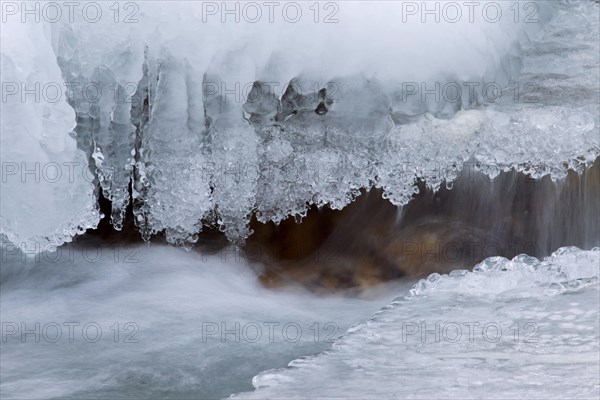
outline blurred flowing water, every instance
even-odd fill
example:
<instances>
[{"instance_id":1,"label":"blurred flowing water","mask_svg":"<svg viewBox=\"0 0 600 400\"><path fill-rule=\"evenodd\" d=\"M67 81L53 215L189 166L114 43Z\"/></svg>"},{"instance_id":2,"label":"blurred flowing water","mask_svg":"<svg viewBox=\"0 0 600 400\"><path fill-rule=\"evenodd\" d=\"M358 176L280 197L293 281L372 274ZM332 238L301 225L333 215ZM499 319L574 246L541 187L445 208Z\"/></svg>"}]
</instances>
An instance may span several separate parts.
<instances>
[{"instance_id":1,"label":"blurred flowing water","mask_svg":"<svg viewBox=\"0 0 600 400\"><path fill-rule=\"evenodd\" d=\"M351 325L367 318L383 304L388 303L403 286L397 283L375 288L359 297L336 295L317 297L300 289L276 291L263 288L238 251L231 249L211 255L158 245L131 247L97 247L73 245L62 249L59 253L41 253L38 259L21 259L21 254L2 254L0 305L2 320L2 398L180 398L201 399L225 397L235 392L250 390L252 377L261 371L276 366L283 367L294 358L323 351Z\"/></svg>"}]
</instances>

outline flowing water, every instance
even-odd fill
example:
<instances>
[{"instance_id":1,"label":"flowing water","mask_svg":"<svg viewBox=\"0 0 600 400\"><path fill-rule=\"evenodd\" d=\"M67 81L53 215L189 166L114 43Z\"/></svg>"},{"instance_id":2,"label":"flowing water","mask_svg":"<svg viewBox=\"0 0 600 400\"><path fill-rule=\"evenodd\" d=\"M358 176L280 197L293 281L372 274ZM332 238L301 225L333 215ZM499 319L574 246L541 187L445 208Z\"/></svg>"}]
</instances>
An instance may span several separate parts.
<instances>
[{"instance_id":1,"label":"flowing water","mask_svg":"<svg viewBox=\"0 0 600 400\"><path fill-rule=\"evenodd\" d=\"M22 260L19 254L3 254L1 299L2 324L2 398L221 398L241 391L240 398L432 398L496 397L500 391L503 397L568 398L597 396L599 387L599 249L586 251L564 247L544 261L522 255L510 261L499 257L487 259L472 271L456 270L447 275L434 274L411 288L409 282L383 284L357 296L331 295L318 297L301 289L272 290L263 288L238 252L231 250L213 256L155 245L104 249L73 246L59 254L41 254L39 260Z\"/></svg>"},{"instance_id":2,"label":"flowing water","mask_svg":"<svg viewBox=\"0 0 600 400\"><path fill-rule=\"evenodd\" d=\"M403 286L398 284L375 288L359 298L338 296L317 297L302 290L273 291L263 288L238 251L227 250L216 256L156 245L136 247L93 248L88 246L72 246L59 253L42 253L38 259L22 261L19 254L3 254L2 281L0 296L3 328L2 357L2 398L217 398L252 389L251 378L262 371L276 366L283 367L294 358L323 351L350 326L367 318L383 304L390 302Z\"/></svg>"}]
</instances>

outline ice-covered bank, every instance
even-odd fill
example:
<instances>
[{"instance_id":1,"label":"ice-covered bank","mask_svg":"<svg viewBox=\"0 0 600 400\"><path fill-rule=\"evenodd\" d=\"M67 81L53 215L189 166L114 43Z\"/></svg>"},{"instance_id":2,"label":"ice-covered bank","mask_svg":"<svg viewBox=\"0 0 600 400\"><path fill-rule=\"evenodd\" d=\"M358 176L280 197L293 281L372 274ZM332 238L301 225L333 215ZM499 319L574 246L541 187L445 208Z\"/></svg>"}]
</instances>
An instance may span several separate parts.
<instances>
[{"instance_id":1,"label":"ice-covered bank","mask_svg":"<svg viewBox=\"0 0 600 400\"><path fill-rule=\"evenodd\" d=\"M281 399L306 398L380 399L385 398L536 398L596 398L600 389L599 330L600 312L598 285L600 262L600 249L585 251L574 248L562 248L543 261L523 255L510 260L497 257L488 259L474 268L473 272L458 270L443 276L436 274L416 284L408 296L402 296L368 320L353 327L326 352L317 356L303 357L291 363L288 368L263 372L254 378L255 392L241 394L233 398Z\"/></svg>"}]
</instances>

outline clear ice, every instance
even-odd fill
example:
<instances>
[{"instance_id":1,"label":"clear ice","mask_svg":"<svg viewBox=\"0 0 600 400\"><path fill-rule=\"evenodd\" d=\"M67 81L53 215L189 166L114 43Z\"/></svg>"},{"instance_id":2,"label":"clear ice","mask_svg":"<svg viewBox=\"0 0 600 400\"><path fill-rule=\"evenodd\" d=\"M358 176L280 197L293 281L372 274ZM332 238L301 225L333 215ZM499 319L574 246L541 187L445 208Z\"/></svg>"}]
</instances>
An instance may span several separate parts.
<instances>
[{"instance_id":1,"label":"clear ice","mask_svg":"<svg viewBox=\"0 0 600 400\"><path fill-rule=\"evenodd\" d=\"M308 17L295 24L283 22L222 24L219 18L204 19L201 2L140 2L135 24L116 23L109 17L90 25L76 12L74 22L4 24L2 39L3 89L5 83L55 82L68 89L59 103L22 101L12 94L2 108L2 158L5 165L58 162L77 163L74 180L38 185L10 175L2 190L1 231L5 239L23 248L55 246L96 225L100 217L96 203L99 189L112 203L111 222L119 230L131 200L135 222L145 240L162 231L170 243L192 244L204 225L216 225L235 243L251 234L248 223L254 213L260 221L279 221L291 215L301 219L311 204L343 208L364 188L379 187L393 204L404 205L412 198L418 178L435 190L445 181L449 187L466 161L473 161L490 177L513 168L537 178L548 175L559 180L570 168L579 171L600 155L599 120L599 80L598 5L593 2L537 2L537 21L532 23L503 18L499 23L471 22L423 24L418 18L399 24L401 2L340 3L336 24L317 24ZM91 100L85 84L101 89L101 95ZM502 3L504 15L511 15L510 3ZM102 5L105 15L112 15L108 3ZM503 95L495 99L496 88L503 89ZM432 88L439 96L423 94Z\"/></svg>"}]
</instances>

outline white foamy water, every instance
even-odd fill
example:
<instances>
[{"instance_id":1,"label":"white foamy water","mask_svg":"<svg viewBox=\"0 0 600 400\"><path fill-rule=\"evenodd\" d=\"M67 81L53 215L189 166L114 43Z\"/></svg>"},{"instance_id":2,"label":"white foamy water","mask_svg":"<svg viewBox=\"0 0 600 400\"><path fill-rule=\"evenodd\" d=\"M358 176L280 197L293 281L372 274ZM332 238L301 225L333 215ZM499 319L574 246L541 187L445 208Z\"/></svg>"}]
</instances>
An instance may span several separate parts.
<instances>
[{"instance_id":1,"label":"white foamy water","mask_svg":"<svg viewBox=\"0 0 600 400\"><path fill-rule=\"evenodd\" d=\"M526 256L519 256L511 261L497 257L488 259L475 267L474 272L458 271L442 276L435 274L415 285L410 294L397 299L370 319L353 327L333 345L332 349L317 356L301 358L291 363L287 368L263 372L252 380L257 391L238 395L234 398L357 398L370 399L395 398L598 398L599 382L599 303L598 282L600 263L600 249L585 251L574 248L563 248L542 261Z\"/></svg>"},{"instance_id":2,"label":"white foamy water","mask_svg":"<svg viewBox=\"0 0 600 400\"><path fill-rule=\"evenodd\" d=\"M264 369L284 366L296 357L323 351L351 325L367 318L382 305L392 300L398 289L380 288L362 299L337 296L319 297L299 290L275 291L262 288L248 265L234 251L210 255L155 245L137 248L96 248L77 246L61 248L61 253L40 253L38 261L34 257L22 262L21 256L5 248L2 254L0 302L2 329L1 378L0 393L2 398L217 398L252 389L251 378Z\"/></svg>"}]
</instances>

